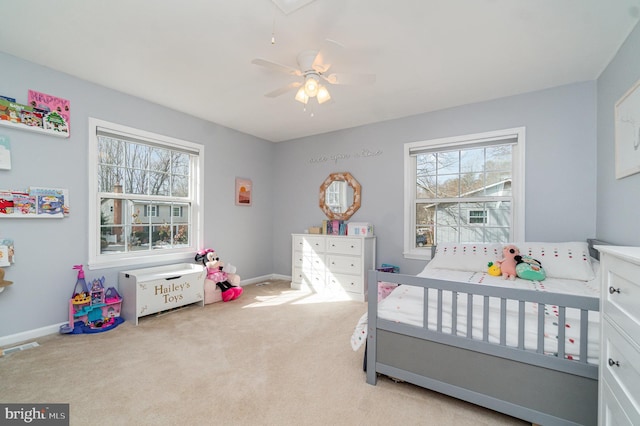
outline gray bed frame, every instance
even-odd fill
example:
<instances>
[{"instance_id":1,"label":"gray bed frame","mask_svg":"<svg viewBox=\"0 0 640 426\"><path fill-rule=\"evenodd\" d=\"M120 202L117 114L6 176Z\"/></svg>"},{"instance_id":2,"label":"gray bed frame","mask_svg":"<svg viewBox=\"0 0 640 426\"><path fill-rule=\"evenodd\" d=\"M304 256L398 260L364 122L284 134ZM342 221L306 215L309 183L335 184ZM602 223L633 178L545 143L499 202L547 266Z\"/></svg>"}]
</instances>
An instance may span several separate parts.
<instances>
[{"instance_id":1,"label":"gray bed frame","mask_svg":"<svg viewBox=\"0 0 640 426\"><path fill-rule=\"evenodd\" d=\"M537 424L546 425L597 425L598 366L587 363L587 324L589 311L599 311L599 298L576 296L438 280L371 270L368 274L368 332L366 352L366 382L375 386L379 373ZM501 340L499 344L489 342L486 333L482 340L457 336L456 324L449 324L453 330L447 333L442 331L442 314L437 312L437 330L413 326L378 318L378 281L423 287L425 292L423 312L427 315L427 288L439 290L438 310L442 309L442 293L452 292L460 297L484 296L483 330L487 330L489 298L499 298L501 302ZM538 328L538 351L524 349L524 326L519 326L518 348L505 345L506 300L518 300L521 319L524 314L525 303L539 303ZM566 308L580 309L580 360L565 359L564 330ZM554 305L559 307L558 356L542 354L545 305ZM594 240L588 240L590 245L604 243ZM464 335L471 335L469 327ZM597 257L597 253L592 250L592 256Z\"/></svg>"}]
</instances>

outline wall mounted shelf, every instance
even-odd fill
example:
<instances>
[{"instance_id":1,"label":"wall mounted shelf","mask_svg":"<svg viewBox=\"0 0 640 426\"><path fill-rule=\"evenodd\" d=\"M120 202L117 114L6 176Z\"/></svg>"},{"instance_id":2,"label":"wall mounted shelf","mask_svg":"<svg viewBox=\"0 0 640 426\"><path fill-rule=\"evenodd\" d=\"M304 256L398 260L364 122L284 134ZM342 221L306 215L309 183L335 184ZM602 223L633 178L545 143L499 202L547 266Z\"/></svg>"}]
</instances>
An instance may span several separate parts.
<instances>
[{"instance_id":1,"label":"wall mounted shelf","mask_svg":"<svg viewBox=\"0 0 640 426\"><path fill-rule=\"evenodd\" d=\"M28 190L4 190L0 189L0 219L61 219L69 216L69 194L68 189L29 186Z\"/></svg>"},{"instance_id":2,"label":"wall mounted shelf","mask_svg":"<svg viewBox=\"0 0 640 426\"><path fill-rule=\"evenodd\" d=\"M62 219L68 216L61 214L55 214L51 215L47 214L25 214L14 213L10 214L0 214L0 219Z\"/></svg>"},{"instance_id":3,"label":"wall mounted shelf","mask_svg":"<svg viewBox=\"0 0 640 426\"><path fill-rule=\"evenodd\" d=\"M24 124L11 122L6 120L0 120L0 126L3 126L21 130L27 131L44 134L60 138L69 138L69 133L55 131L42 128L38 127L29 126Z\"/></svg>"}]
</instances>

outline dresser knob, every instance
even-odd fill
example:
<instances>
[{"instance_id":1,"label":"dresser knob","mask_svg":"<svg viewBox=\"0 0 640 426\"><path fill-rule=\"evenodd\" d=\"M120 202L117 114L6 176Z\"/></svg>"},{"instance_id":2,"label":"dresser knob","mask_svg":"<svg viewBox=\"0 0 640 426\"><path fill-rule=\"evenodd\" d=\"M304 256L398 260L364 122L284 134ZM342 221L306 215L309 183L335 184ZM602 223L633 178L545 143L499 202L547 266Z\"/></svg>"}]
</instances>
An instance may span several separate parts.
<instances>
[{"instance_id":1,"label":"dresser knob","mask_svg":"<svg viewBox=\"0 0 640 426\"><path fill-rule=\"evenodd\" d=\"M619 288L617 289L612 286L610 286L609 289L609 293L612 294L616 293L620 294L620 290Z\"/></svg>"},{"instance_id":2,"label":"dresser knob","mask_svg":"<svg viewBox=\"0 0 640 426\"><path fill-rule=\"evenodd\" d=\"M609 366L611 366L611 367L615 365L615 366L619 367L620 365L618 361L614 361L613 359L609 358L608 361Z\"/></svg>"}]
</instances>

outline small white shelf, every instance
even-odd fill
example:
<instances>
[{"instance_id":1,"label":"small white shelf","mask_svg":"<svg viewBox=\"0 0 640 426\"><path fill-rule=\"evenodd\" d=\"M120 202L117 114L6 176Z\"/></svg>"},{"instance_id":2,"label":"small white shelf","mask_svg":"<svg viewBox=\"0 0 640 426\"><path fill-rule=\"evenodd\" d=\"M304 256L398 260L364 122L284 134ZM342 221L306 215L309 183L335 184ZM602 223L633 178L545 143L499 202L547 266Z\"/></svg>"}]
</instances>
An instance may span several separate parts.
<instances>
[{"instance_id":1,"label":"small white shelf","mask_svg":"<svg viewBox=\"0 0 640 426\"><path fill-rule=\"evenodd\" d=\"M47 214L27 214L13 213L11 214L0 214L0 219L62 219L68 217L62 214L55 214L51 215Z\"/></svg>"},{"instance_id":2,"label":"small white shelf","mask_svg":"<svg viewBox=\"0 0 640 426\"><path fill-rule=\"evenodd\" d=\"M31 132L44 134L60 138L67 138L70 136L69 133L59 132L52 130L48 130L43 128L30 126L24 124L11 122L6 120L0 120L0 126L3 126L12 128Z\"/></svg>"}]
</instances>

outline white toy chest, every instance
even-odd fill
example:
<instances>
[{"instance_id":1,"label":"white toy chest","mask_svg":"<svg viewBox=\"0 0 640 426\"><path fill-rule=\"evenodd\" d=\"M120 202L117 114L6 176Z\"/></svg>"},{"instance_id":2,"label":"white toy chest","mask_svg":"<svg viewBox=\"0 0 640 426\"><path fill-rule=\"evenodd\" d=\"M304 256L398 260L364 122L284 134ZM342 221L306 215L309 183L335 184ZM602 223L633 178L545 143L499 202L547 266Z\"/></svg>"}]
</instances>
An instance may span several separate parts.
<instances>
[{"instance_id":1,"label":"white toy chest","mask_svg":"<svg viewBox=\"0 0 640 426\"><path fill-rule=\"evenodd\" d=\"M125 271L119 272L119 291L123 298L121 313L125 320L134 322L136 326L140 317L198 302L204 307L204 281L206 277L206 269L201 265L185 263Z\"/></svg>"}]
</instances>

